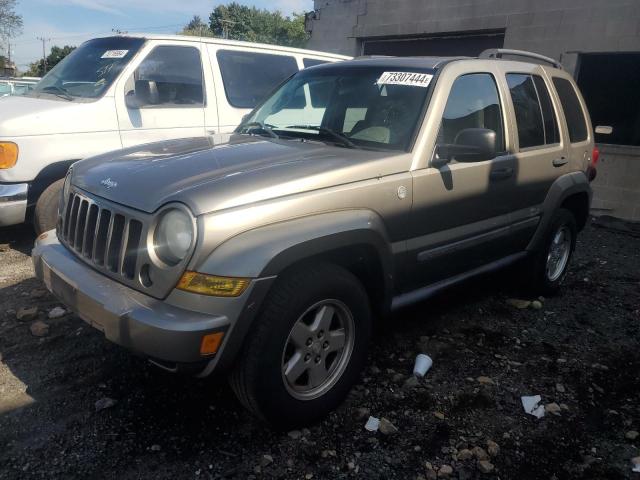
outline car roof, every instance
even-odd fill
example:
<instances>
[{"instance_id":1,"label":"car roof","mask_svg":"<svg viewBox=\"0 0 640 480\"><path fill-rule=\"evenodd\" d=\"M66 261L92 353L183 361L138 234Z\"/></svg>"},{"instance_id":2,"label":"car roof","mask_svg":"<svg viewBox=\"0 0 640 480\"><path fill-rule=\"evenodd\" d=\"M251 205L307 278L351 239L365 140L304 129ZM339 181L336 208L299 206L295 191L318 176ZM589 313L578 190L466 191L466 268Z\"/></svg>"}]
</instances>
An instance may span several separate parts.
<instances>
[{"instance_id":1,"label":"car roof","mask_svg":"<svg viewBox=\"0 0 640 480\"><path fill-rule=\"evenodd\" d=\"M142 33L128 33L119 36L110 35L94 38L106 38L119 37L128 38L141 38L147 40L155 40L178 41L205 43L237 47L243 47L297 54L345 60L350 59L353 57L325 52L282 46L269 44L230 40L212 37L204 37L181 35L146 34Z\"/></svg>"},{"instance_id":2,"label":"car roof","mask_svg":"<svg viewBox=\"0 0 640 480\"><path fill-rule=\"evenodd\" d=\"M469 57L417 57L419 56L407 57L375 56L367 56L341 62L339 66L356 66L373 67L396 68L417 68L436 69L452 61L460 59L466 59Z\"/></svg>"}]
</instances>

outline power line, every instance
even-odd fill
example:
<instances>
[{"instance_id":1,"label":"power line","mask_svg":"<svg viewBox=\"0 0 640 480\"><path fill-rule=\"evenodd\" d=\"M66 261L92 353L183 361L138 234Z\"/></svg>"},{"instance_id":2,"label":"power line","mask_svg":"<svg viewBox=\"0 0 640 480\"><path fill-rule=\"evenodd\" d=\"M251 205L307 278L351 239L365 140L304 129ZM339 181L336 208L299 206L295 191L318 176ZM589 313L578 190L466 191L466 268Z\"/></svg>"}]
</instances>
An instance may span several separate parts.
<instances>
[{"instance_id":1,"label":"power line","mask_svg":"<svg viewBox=\"0 0 640 480\"><path fill-rule=\"evenodd\" d=\"M46 45L45 45L47 41L51 41L51 38L38 37L37 36L38 40L42 41L43 62L43 75L46 74L47 70L46 55Z\"/></svg>"}]
</instances>

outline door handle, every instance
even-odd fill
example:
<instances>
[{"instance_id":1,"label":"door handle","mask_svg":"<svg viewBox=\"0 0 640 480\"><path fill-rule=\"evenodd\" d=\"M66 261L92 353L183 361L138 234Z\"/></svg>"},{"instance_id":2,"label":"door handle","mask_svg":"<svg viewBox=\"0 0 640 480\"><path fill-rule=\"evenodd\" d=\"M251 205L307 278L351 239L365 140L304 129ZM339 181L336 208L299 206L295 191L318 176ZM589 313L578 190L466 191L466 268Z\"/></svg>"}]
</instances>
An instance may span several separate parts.
<instances>
[{"instance_id":1,"label":"door handle","mask_svg":"<svg viewBox=\"0 0 640 480\"><path fill-rule=\"evenodd\" d=\"M490 179L494 180L498 180L505 179L512 177L514 172L514 169L510 167L509 167L498 169L491 171L490 175Z\"/></svg>"},{"instance_id":2,"label":"door handle","mask_svg":"<svg viewBox=\"0 0 640 480\"><path fill-rule=\"evenodd\" d=\"M556 167L560 167L565 165L569 162L568 161L565 157L559 157L561 158L554 159L552 162L553 166Z\"/></svg>"}]
</instances>

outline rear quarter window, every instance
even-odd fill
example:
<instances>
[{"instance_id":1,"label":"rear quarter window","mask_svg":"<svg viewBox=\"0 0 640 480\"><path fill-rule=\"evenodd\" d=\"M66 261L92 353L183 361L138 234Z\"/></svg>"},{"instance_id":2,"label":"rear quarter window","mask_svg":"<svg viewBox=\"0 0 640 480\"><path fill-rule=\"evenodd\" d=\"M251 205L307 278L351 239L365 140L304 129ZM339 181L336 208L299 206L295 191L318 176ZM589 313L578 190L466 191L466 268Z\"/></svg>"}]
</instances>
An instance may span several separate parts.
<instances>
[{"instance_id":1,"label":"rear quarter window","mask_svg":"<svg viewBox=\"0 0 640 480\"><path fill-rule=\"evenodd\" d=\"M270 93L273 89L290 76L298 71L297 61L293 56L268 54L243 51L219 50L216 55L220 69L227 99L232 106L238 108L253 108Z\"/></svg>"},{"instance_id":2,"label":"rear quarter window","mask_svg":"<svg viewBox=\"0 0 640 480\"><path fill-rule=\"evenodd\" d=\"M574 87L571 82L563 78L557 77L553 77L553 82L559 97L566 120L569 133L570 142L574 143L587 140L588 134L586 123L586 119Z\"/></svg>"}]
</instances>

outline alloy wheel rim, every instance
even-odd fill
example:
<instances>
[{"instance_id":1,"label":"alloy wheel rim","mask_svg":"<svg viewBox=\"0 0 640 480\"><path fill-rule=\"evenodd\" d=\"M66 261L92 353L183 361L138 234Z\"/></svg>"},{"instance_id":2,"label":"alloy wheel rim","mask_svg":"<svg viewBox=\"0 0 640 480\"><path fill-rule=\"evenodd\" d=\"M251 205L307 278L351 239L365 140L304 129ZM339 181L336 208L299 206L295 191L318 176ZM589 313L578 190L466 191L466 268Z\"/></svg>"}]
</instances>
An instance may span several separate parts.
<instances>
[{"instance_id":1,"label":"alloy wheel rim","mask_svg":"<svg viewBox=\"0 0 640 480\"><path fill-rule=\"evenodd\" d=\"M562 276L567 265L570 254L572 237L571 239L571 231L565 224L558 229L554 235L548 252L546 270L547 277L551 282L555 281Z\"/></svg>"},{"instance_id":2,"label":"alloy wheel rim","mask_svg":"<svg viewBox=\"0 0 640 480\"><path fill-rule=\"evenodd\" d=\"M323 395L336 384L346 369L354 348L354 321L351 312L343 302L335 299L327 299L316 303L307 309L295 322L286 341L282 357L282 377L287 391L294 397L301 400L313 400Z\"/></svg>"}]
</instances>

